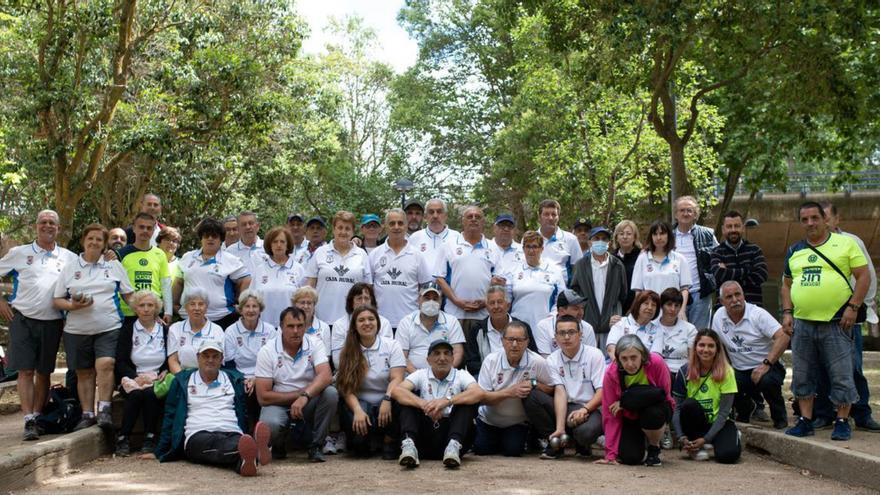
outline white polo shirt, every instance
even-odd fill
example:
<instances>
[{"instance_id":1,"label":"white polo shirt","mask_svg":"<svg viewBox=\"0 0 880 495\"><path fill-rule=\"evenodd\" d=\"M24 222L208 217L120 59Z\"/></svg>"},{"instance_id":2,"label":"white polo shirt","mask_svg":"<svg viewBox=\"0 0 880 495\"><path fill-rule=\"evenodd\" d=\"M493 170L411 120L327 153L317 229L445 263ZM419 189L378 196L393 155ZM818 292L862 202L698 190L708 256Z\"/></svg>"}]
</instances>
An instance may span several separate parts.
<instances>
[{"instance_id":1,"label":"white polo shirt","mask_svg":"<svg viewBox=\"0 0 880 495\"><path fill-rule=\"evenodd\" d=\"M131 360L135 367L138 374L153 372L157 372L165 362L167 356L162 324L158 320L154 325L152 331L147 331L138 319L133 322Z\"/></svg>"},{"instance_id":2,"label":"white polo shirt","mask_svg":"<svg viewBox=\"0 0 880 495\"><path fill-rule=\"evenodd\" d=\"M575 235L558 227L556 232L548 238L542 237L544 241L543 249L541 259L548 261L559 266L563 273L567 284L570 277L573 266L583 255L580 245Z\"/></svg>"},{"instance_id":3,"label":"white polo shirt","mask_svg":"<svg viewBox=\"0 0 880 495\"><path fill-rule=\"evenodd\" d=\"M439 251L442 246L447 243L455 244L459 243L461 239L461 235L458 231L451 229L447 226L444 230L437 234L433 232L427 227L414 233L408 238L408 242L419 252L423 255L429 268L433 270L436 265L436 259Z\"/></svg>"},{"instance_id":4,"label":"white polo shirt","mask_svg":"<svg viewBox=\"0 0 880 495\"><path fill-rule=\"evenodd\" d=\"M403 350L408 352L407 357L416 368L429 368L427 361L428 348L434 340L444 340L452 344L463 344L465 340L461 326L457 319L453 318L447 313L441 311L432 329L426 329L421 323L419 311L415 311L400 321L395 338Z\"/></svg>"},{"instance_id":5,"label":"white polo shirt","mask_svg":"<svg viewBox=\"0 0 880 495\"><path fill-rule=\"evenodd\" d=\"M487 318L486 332L485 334L489 344L490 353L501 351L503 352L502 335L502 329L497 329L493 326L491 318ZM508 323L513 320L508 313L507 318ZM481 338L479 335L475 338Z\"/></svg>"},{"instance_id":6,"label":"white polo shirt","mask_svg":"<svg viewBox=\"0 0 880 495\"><path fill-rule=\"evenodd\" d=\"M317 318L313 318L312 325L306 329L305 333L320 340L323 345L324 349L327 353L328 359L330 356L331 347L332 341L331 328L329 324Z\"/></svg>"},{"instance_id":7,"label":"white polo shirt","mask_svg":"<svg viewBox=\"0 0 880 495\"><path fill-rule=\"evenodd\" d=\"M308 247L309 243L307 239L304 238L300 244L294 246L292 252L288 255L296 262L304 266L304 263L308 261Z\"/></svg>"},{"instance_id":8,"label":"white polo shirt","mask_svg":"<svg viewBox=\"0 0 880 495\"><path fill-rule=\"evenodd\" d=\"M655 340L655 347L663 357L670 371L676 372L688 361L688 351L693 347L696 336L697 330L694 325L679 318L672 327L668 327L662 324L659 317L654 323L660 330Z\"/></svg>"},{"instance_id":9,"label":"white polo shirt","mask_svg":"<svg viewBox=\"0 0 880 495\"><path fill-rule=\"evenodd\" d=\"M235 391L232 383L221 369L218 376L212 383L205 384L198 370L192 373L187 384L187 413L185 427L185 446L192 435L201 431L210 432L221 432L242 433L235 411Z\"/></svg>"},{"instance_id":10,"label":"white polo shirt","mask_svg":"<svg viewBox=\"0 0 880 495\"><path fill-rule=\"evenodd\" d=\"M304 284L305 274L303 267L296 262L293 257L289 257L286 263L280 265L267 256L260 260L255 260L250 288L259 292L263 297L265 308L261 317L266 322L277 327L280 323L279 317L282 311L291 305L291 297L296 290Z\"/></svg>"},{"instance_id":11,"label":"white polo shirt","mask_svg":"<svg viewBox=\"0 0 880 495\"><path fill-rule=\"evenodd\" d=\"M418 391L418 395L424 400L428 401L443 398L450 398L460 393L476 382L472 375L466 370L452 368L446 378L441 380L436 378L430 368L423 368L407 376L404 380L410 382L413 386L413 391ZM450 411L448 408L444 410L443 416L448 418Z\"/></svg>"},{"instance_id":12,"label":"white polo shirt","mask_svg":"<svg viewBox=\"0 0 880 495\"><path fill-rule=\"evenodd\" d=\"M225 338L224 343L224 362L229 362L234 360L236 369L248 378L253 378L258 352L265 344L276 337L278 332L275 327L261 320L257 324L255 331L249 331L244 325L241 318L235 323L227 327L224 333Z\"/></svg>"},{"instance_id":13,"label":"white polo shirt","mask_svg":"<svg viewBox=\"0 0 880 495\"><path fill-rule=\"evenodd\" d=\"M268 257L265 251L263 240L257 237L253 245L247 246L240 240L227 248L226 252L239 258L249 273L253 274L256 264L260 261Z\"/></svg>"},{"instance_id":14,"label":"white polo shirt","mask_svg":"<svg viewBox=\"0 0 880 495\"><path fill-rule=\"evenodd\" d=\"M552 315L539 321L537 326L533 331L538 351L541 355L548 355L558 349L558 344L555 339L555 328L557 317L556 315ZM582 336L581 341L585 346L597 347L597 341L593 327L587 322L581 319L580 324L580 328Z\"/></svg>"},{"instance_id":15,"label":"white polo shirt","mask_svg":"<svg viewBox=\"0 0 880 495\"><path fill-rule=\"evenodd\" d=\"M606 348L612 345L616 345L620 338L625 335L634 334L638 336L647 349L651 352L660 352L660 341L659 336L661 332L660 326L654 320L643 326L639 325L631 315L622 318L615 324L610 329L606 343Z\"/></svg>"},{"instance_id":16,"label":"white polo shirt","mask_svg":"<svg viewBox=\"0 0 880 495\"><path fill-rule=\"evenodd\" d=\"M335 321L332 326L331 346L330 346L333 362L338 367L340 362L339 357L349 331L350 323L350 316L346 316ZM379 332L379 336L394 339L394 333L388 319L381 315L379 323L380 327Z\"/></svg>"},{"instance_id":17,"label":"white polo shirt","mask_svg":"<svg viewBox=\"0 0 880 495\"><path fill-rule=\"evenodd\" d=\"M309 335L304 335L300 348L294 356L290 356L283 348L282 338L279 332L279 336L269 342L259 351L255 371L255 377L273 379L273 392L289 392L303 390L311 384L316 375L315 367L328 362L327 355L323 344L319 339Z\"/></svg>"},{"instance_id":18,"label":"white polo shirt","mask_svg":"<svg viewBox=\"0 0 880 495\"><path fill-rule=\"evenodd\" d=\"M123 317L120 302L120 294L131 294L134 290L129 281L126 271L118 261L104 261L102 257L95 263L89 263L80 256L73 262L65 265L55 285L54 298L69 297L76 293L87 293L95 301L89 306L67 313L64 332L77 335L96 335L121 328Z\"/></svg>"},{"instance_id":19,"label":"white polo shirt","mask_svg":"<svg viewBox=\"0 0 880 495\"><path fill-rule=\"evenodd\" d=\"M387 242L379 246L370 253L369 258L373 278L372 282L376 298L376 304L381 314L386 316L391 323L392 328L396 328L403 317L418 309L419 286L433 281L432 267L428 265L427 260L414 246L410 240L397 255Z\"/></svg>"},{"instance_id":20,"label":"white polo shirt","mask_svg":"<svg viewBox=\"0 0 880 495\"><path fill-rule=\"evenodd\" d=\"M359 399L363 400L371 404L377 404L381 402L387 390L390 379L390 368L406 368L406 360L399 344L391 338L379 336L370 348L360 348L368 362L368 370L362 381L360 389L357 395Z\"/></svg>"},{"instance_id":21,"label":"white polo shirt","mask_svg":"<svg viewBox=\"0 0 880 495\"><path fill-rule=\"evenodd\" d=\"M348 292L355 283L361 282L370 284L373 282L368 255L363 249L353 246L344 256L336 250L332 242L318 248L305 266L305 274L307 278L317 278L316 289L319 295L316 311L316 316L325 321L334 321L345 315L345 302Z\"/></svg>"},{"instance_id":22,"label":"white polo shirt","mask_svg":"<svg viewBox=\"0 0 880 495\"><path fill-rule=\"evenodd\" d=\"M760 365L770 352L773 346L773 337L782 327L771 314L764 309L751 303L746 303L744 315L740 322L735 324L730 320L726 308L722 306L716 312L713 318L712 327L720 336L734 368L740 370L748 370L753 369Z\"/></svg>"},{"instance_id":23,"label":"white polo shirt","mask_svg":"<svg viewBox=\"0 0 880 495\"><path fill-rule=\"evenodd\" d=\"M461 237L457 243L447 243L437 250L436 263L434 270L434 277L446 279L458 298L469 300L483 300L499 261L500 256L494 244L489 242L484 236L477 244L472 244ZM459 319L482 319L488 316L486 308L468 313L448 300L444 310L452 316Z\"/></svg>"},{"instance_id":24,"label":"white polo shirt","mask_svg":"<svg viewBox=\"0 0 880 495\"><path fill-rule=\"evenodd\" d=\"M553 378L554 384L563 384L566 390L569 403L585 404L591 400L598 390L602 388L605 369L605 357L597 348L581 345L580 349L573 358L569 359L560 348L555 351L546 359Z\"/></svg>"},{"instance_id":25,"label":"white polo shirt","mask_svg":"<svg viewBox=\"0 0 880 495\"><path fill-rule=\"evenodd\" d=\"M503 248L498 245L496 240L491 240L500 254L499 267L496 271L499 273L506 273L525 263L525 255L521 244L514 241L507 248Z\"/></svg>"},{"instance_id":26,"label":"white polo shirt","mask_svg":"<svg viewBox=\"0 0 880 495\"><path fill-rule=\"evenodd\" d=\"M209 320L199 331L194 332L190 321L187 319L173 323L169 329L168 340L168 356L178 353L178 360L182 368L198 368L197 354L198 349L202 342L206 340L212 340L219 343L225 347L224 342L224 334L222 328ZM224 359L227 354L224 349Z\"/></svg>"},{"instance_id":27,"label":"white polo shirt","mask_svg":"<svg viewBox=\"0 0 880 495\"><path fill-rule=\"evenodd\" d=\"M546 385L556 385L545 359L538 354L527 349L517 366L511 366L504 351L490 353L484 360L479 375L478 384L484 390L493 392L505 389L520 382L534 379ZM495 427L504 428L526 422L527 418L521 399L517 398L508 398L495 405L480 405L478 414L481 420L485 423Z\"/></svg>"},{"instance_id":28,"label":"white polo shirt","mask_svg":"<svg viewBox=\"0 0 880 495\"><path fill-rule=\"evenodd\" d=\"M656 262L648 251L642 251L636 260L630 289L637 290L652 290L658 294L671 287L678 289L687 288L692 286L691 274L684 256L675 251L669 252L662 262Z\"/></svg>"},{"instance_id":29,"label":"white polo shirt","mask_svg":"<svg viewBox=\"0 0 880 495\"><path fill-rule=\"evenodd\" d=\"M8 301L12 307L27 317L39 320L56 320L62 318L62 312L54 308L53 303L55 285L65 265L75 263L79 256L56 244L51 251L43 250L35 241L29 244L13 247L0 260L0 276L8 276L12 278L13 289Z\"/></svg>"},{"instance_id":30,"label":"white polo shirt","mask_svg":"<svg viewBox=\"0 0 880 495\"><path fill-rule=\"evenodd\" d=\"M532 267L524 262L502 276L506 279L508 292L511 303L511 315L529 324L530 328L536 328L539 321L556 312L556 299L559 293L565 290L565 278L560 268L556 265L542 260L538 267Z\"/></svg>"},{"instance_id":31,"label":"white polo shirt","mask_svg":"<svg viewBox=\"0 0 880 495\"><path fill-rule=\"evenodd\" d=\"M207 318L213 321L220 319L235 311L235 284L240 280L251 275L240 259L227 251L218 251L214 256L207 260L203 259L201 249L186 252L178 263L179 276L184 280L184 289L181 301L185 300L186 291L196 288L204 289L209 295ZM182 305L179 311L181 317L186 319L186 308Z\"/></svg>"}]
</instances>

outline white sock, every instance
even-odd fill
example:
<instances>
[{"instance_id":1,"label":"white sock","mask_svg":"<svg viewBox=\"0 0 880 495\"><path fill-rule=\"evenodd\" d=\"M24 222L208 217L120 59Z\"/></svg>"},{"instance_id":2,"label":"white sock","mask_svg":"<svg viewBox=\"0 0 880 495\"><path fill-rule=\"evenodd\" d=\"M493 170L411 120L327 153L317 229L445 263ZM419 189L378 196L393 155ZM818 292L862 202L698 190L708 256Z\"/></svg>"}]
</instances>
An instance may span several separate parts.
<instances>
[{"instance_id":1,"label":"white sock","mask_svg":"<svg viewBox=\"0 0 880 495\"><path fill-rule=\"evenodd\" d=\"M25 422L29 421L38 417L38 414L34 413L30 413L32 414L27 414L24 416L24 420Z\"/></svg>"},{"instance_id":2,"label":"white sock","mask_svg":"<svg viewBox=\"0 0 880 495\"><path fill-rule=\"evenodd\" d=\"M104 409L105 407L110 408L111 406L111 402L109 401L99 401L98 404L98 411L100 411Z\"/></svg>"}]
</instances>

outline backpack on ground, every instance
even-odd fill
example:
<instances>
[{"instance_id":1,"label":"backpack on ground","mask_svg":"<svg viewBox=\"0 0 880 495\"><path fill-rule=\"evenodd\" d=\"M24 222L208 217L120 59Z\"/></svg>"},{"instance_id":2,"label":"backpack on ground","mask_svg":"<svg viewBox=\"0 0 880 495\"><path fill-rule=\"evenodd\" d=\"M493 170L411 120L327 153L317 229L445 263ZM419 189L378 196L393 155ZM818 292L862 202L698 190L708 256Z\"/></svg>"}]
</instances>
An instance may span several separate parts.
<instances>
[{"instance_id":1,"label":"backpack on ground","mask_svg":"<svg viewBox=\"0 0 880 495\"><path fill-rule=\"evenodd\" d=\"M79 401L75 399L68 389L61 385L55 385L50 389L48 402L43 412L36 420L38 428L43 432L47 434L58 434L71 432L82 418L82 410Z\"/></svg>"}]
</instances>

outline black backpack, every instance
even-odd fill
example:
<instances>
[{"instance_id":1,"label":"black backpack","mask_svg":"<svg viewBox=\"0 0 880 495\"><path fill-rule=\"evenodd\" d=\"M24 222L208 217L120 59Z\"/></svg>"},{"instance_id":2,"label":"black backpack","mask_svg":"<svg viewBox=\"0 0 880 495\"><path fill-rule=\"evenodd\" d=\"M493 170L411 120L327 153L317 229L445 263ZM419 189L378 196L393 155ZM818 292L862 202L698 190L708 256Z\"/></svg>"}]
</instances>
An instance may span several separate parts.
<instances>
[{"instance_id":1,"label":"black backpack","mask_svg":"<svg viewBox=\"0 0 880 495\"><path fill-rule=\"evenodd\" d=\"M72 431L82 418L82 410L79 401L73 397L69 390L61 385L55 385L50 389L48 402L43 412L36 420L39 429L46 434L54 434L67 433Z\"/></svg>"}]
</instances>

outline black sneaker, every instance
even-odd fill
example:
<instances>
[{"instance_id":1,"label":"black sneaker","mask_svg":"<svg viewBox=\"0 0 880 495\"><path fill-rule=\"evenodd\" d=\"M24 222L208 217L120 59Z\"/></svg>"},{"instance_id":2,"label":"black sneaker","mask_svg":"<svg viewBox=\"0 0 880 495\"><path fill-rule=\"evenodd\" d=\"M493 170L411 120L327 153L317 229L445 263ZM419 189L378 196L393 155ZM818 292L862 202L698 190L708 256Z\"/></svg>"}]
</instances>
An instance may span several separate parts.
<instances>
[{"instance_id":1,"label":"black sneaker","mask_svg":"<svg viewBox=\"0 0 880 495\"><path fill-rule=\"evenodd\" d=\"M576 445L576 455L578 456L587 458L592 456L591 446L586 446Z\"/></svg>"},{"instance_id":2,"label":"black sneaker","mask_svg":"<svg viewBox=\"0 0 880 495\"><path fill-rule=\"evenodd\" d=\"M822 430L830 428L833 426L833 420L828 418L822 417L816 417L812 422L812 426L814 430Z\"/></svg>"},{"instance_id":3,"label":"black sneaker","mask_svg":"<svg viewBox=\"0 0 880 495\"><path fill-rule=\"evenodd\" d=\"M788 423L787 419L781 419L777 420L773 420L773 428L779 430L783 430L787 428L788 428Z\"/></svg>"},{"instance_id":4,"label":"black sneaker","mask_svg":"<svg viewBox=\"0 0 880 495\"><path fill-rule=\"evenodd\" d=\"M144 439L140 453L145 454L150 454L154 453L157 443L155 438L155 434L147 434Z\"/></svg>"},{"instance_id":5,"label":"black sneaker","mask_svg":"<svg viewBox=\"0 0 880 495\"><path fill-rule=\"evenodd\" d=\"M118 436L116 443L115 452L117 456L124 457L129 456L131 452L130 447L129 438L125 436Z\"/></svg>"},{"instance_id":6,"label":"black sneaker","mask_svg":"<svg viewBox=\"0 0 880 495\"><path fill-rule=\"evenodd\" d=\"M78 422L73 431L79 431L93 426L97 424L97 422L94 416L83 416L81 420Z\"/></svg>"},{"instance_id":7,"label":"black sneaker","mask_svg":"<svg viewBox=\"0 0 880 495\"><path fill-rule=\"evenodd\" d=\"M872 418L870 417L864 422L856 423L856 428L860 430L872 432L880 432L880 424Z\"/></svg>"},{"instance_id":8,"label":"black sneaker","mask_svg":"<svg viewBox=\"0 0 880 495\"><path fill-rule=\"evenodd\" d=\"M659 446L655 446L649 445L647 449L647 455L645 461L645 466L662 466L662 463L660 459L660 454L661 450Z\"/></svg>"},{"instance_id":9,"label":"black sneaker","mask_svg":"<svg viewBox=\"0 0 880 495\"><path fill-rule=\"evenodd\" d=\"M564 452L563 448L555 449L548 445L540 455L540 459L548 460L552 460L559 459L563 456Z\"/></svg>"},{"instance_id":10,"label":"black sneaker","mask_svg":"<svg viewBox=\"0 0 880 495\"><path fill-rule=\"evenodd\" d=\"M310 462L317 463L321 463L325 462L325 458L322 452L322 447L314 446L308 449L308 458Z\"/></svg>"},{"instance_id":11,"label":"black sneaker","mask_svg":"<svg viewBox=\"0 0 880 495\"><path fill-rule=\"evenodd\" d=\"M23 436L23 441L34 441L39 439L39 434L37 426L35 419L29 419L25 421Z\"/></svg>"}]
</instances>

